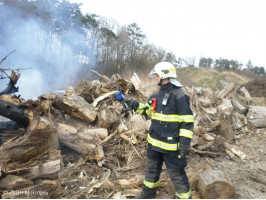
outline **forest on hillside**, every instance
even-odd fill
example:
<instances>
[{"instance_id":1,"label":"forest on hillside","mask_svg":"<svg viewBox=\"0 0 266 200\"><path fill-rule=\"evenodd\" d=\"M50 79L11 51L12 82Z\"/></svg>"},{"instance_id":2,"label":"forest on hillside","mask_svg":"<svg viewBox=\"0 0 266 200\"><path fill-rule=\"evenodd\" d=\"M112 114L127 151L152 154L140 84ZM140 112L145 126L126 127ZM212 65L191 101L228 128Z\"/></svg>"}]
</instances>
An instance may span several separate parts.
<instances>
[{"instance_id":1,"label":"forest on hillside","mask_svg":"<svg viewBox=\"0 0 266 200\"><path fill-rule=\"evenodd\" d=\"M197 65L196 58L192 56L184 58L177 57L173 52L169 52L163 48L150 43L146 35L136 23L121 26L112 20L90 13L82 14L80 8L81 4L71 3L67 0L19 0L15 1L7 0L0 0L0 43L1 47L0 52L1 59L10 52L16 49L16 53L5 62L1 67L14 68L31 68L39 71L30 77L38 77L38 73L46 79L43 85L62 87L71 84L69 80L89 78L91 69L95 69L103 74L110 75L115 73L124 74L126 73L148 71L157 63L161 61L169 61L178 67L185 66L211 67L220 70L241 70L261 75L265 75L265 69L261 66L253 66L251 61L244 66L238 61L221 58L215 59L201 57Z\"/></svg>"}]
</instances>

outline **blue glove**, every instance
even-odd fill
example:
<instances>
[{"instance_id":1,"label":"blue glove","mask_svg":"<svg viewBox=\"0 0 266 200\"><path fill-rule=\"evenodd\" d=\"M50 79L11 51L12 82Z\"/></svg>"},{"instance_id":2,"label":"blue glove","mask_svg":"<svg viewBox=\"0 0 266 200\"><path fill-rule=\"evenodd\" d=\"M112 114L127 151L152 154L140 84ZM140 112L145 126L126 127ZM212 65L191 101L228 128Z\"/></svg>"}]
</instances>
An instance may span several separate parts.
<instances>
[{"instance_id":1,"label":"blue glove","mask_svg":"<svg viewBox=\"0 0 266 200\"><path fill-rule=\"evenodd\" d=\"M116 100L121 101L123 101L125 97L123 93L120 91L116 93L115 92L116 98Z\"/></svg>"}]
</instances>

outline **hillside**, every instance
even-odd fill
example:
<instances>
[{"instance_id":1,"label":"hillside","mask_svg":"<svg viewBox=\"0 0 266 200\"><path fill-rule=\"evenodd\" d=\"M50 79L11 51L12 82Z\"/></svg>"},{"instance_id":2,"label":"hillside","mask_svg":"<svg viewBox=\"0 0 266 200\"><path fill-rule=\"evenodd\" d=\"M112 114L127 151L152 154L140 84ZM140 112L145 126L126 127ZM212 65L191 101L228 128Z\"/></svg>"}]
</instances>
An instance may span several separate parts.
<instances>
[{"instance_id":1,"label":"hillside","mask_svg":"<svg viewBox=\"0 0 266 200\"><path fill-rule=\"evenodd\" d=\"M204 68L186 67L184 68L177 68L177 74L178 78L177 79L185 86L191 87L194 86L208 87L215 91L222 89L219 80L223 80L227 82L232 82L236 84L236 85L240 85L245 84L252 80L252 78L247 77L239 75L233 72L230 72L226 71L220 72L214 69Z\"/></svg>"}]
</instances>

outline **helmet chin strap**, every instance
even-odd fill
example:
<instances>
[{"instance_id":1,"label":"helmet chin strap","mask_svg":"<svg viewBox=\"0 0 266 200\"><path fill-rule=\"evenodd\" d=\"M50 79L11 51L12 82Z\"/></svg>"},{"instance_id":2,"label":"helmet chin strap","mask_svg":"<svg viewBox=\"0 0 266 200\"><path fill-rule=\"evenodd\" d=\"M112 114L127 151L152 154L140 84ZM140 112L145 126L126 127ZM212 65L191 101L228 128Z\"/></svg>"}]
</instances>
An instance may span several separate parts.
<instances>
[{"instance_id":1,"label":"helmet chin strap","mask_svg":"<svg viewBox=\"0 0 266 200\"><path fill-rule=\"evenodd\" d=\"M158 86L162 86L162 80L164 79L160 79L160 83L159 81Z\"/></svg>"}]
</instances>

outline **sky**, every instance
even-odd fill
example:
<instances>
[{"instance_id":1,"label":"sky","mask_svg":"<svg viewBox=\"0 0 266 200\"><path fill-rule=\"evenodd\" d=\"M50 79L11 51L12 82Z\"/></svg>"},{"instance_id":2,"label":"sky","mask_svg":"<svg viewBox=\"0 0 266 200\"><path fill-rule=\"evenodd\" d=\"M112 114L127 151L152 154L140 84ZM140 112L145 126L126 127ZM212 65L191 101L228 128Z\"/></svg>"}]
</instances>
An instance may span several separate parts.
<instances>
[{"instance_id":1,"label":"sky","mask_svg":"<svg viewBox=\"0 0 266 200\"><path fill-rule=\"evenodd\" d=\"M250 59L254 66L262 66L266 67L266 0L133 0L71 0L69 2L82 3L81 10L83 14L88 13L93 13L116 21L122 26L136 22L146 36L149 42L157 46L173 52L177 57L186 58L195 56L197 60L201 57L216 59L220 58L237 60L245 66Z\"/></svg>"}]
</instances>

